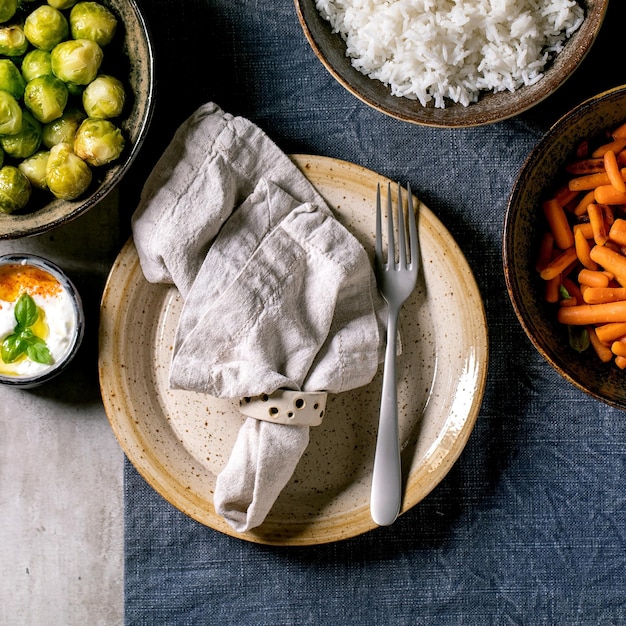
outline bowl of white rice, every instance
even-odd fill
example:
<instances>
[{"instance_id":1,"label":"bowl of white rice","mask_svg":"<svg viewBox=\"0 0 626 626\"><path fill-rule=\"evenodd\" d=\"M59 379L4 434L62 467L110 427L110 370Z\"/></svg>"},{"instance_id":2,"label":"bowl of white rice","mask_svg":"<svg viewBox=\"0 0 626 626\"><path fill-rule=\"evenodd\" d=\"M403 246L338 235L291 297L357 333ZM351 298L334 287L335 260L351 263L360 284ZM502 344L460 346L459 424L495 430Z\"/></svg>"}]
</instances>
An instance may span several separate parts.
<instances>
[{"instance_id":1,"label":"bowl of white rice","mask_svg":"<svg viewBox=\"0 0 626 626\"><path fill-rule=\"evenodd\" d=\"M430 126L453 127L470 127L496 122L516 115L539 103L561 86L581 63L594 42L606 12L609 0L295 0L297 13L305 35L317 57L338 82L362 101L388 115L408 122Z\"/></svg>"}]
</instances>

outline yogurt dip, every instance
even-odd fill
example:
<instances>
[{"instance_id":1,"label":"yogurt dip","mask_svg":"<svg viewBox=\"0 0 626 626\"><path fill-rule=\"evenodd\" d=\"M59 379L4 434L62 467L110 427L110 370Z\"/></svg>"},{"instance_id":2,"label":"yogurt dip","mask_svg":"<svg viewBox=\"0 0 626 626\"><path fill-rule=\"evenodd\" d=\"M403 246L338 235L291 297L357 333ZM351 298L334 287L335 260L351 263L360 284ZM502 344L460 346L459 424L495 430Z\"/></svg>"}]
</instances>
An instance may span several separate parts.
<instances>
[{"instance_id":1,"label":"yogurt dip","mask_svg":"<svg viewBox=\"0 0 626 626\"><path fill-rule=\"evenodd\" d=\"M82 308L79 297L73 285L58 267L46 260L32 255L11 255L0 258L0 360L0 382L25 386L39 384L57 374L73 357L82 338L83 329ZM26 351L27 343L36 344L39 349L35 352ZM29 317L24 314L24 308L29 307Z\"/></svg>"}]
</instances>

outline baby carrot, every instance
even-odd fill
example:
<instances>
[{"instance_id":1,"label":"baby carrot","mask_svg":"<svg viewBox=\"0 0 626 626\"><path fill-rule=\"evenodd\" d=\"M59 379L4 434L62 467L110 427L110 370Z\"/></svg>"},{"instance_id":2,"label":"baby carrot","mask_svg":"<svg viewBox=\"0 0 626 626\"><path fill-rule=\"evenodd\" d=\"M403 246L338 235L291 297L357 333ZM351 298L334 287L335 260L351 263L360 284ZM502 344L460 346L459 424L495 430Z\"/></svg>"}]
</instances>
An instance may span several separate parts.
<instances>
[{"instance_id":1,"label":"baby carrot","mask_svg":"<svg viewBox=\"0 0 626 626\"><path fill-rule=\"evenodd\" d=\"M626 288L622 287L588 287L583 291L583 299L586 304L598 304L626 300Z\"/></svg>"},{"instance_id":2,"label":"baby carrot","mask_svg":"<svg viewBox=\"0 0 626 626\"><path fill-rule=\"evenodd\" d=\"M560 292L561 278L560 274L558 274L550 280L545 281L545 286L544 297L546 302L553 304L558 302L560 298Z\"/></svg>"},{"instance_id":3,"label":"baby carrot","mask_svg":"<svg viewBox=\"0 0 626 626\"><path fill-rule=\"evenodd\" d=\"M614 275L616 280L623 286L626 286L626 257L611 249L606 246L600 246L596 245L591 249L590 254L591 259Z\"/></svg>"},{"instance_id":4,"label":"baby carrot","mask_svg":"<svg viewBox=\"0 0 626 626\"><path fill-rule=\"evenodd\" d=\"M570 190L577 191L586 191L601 186L610 184L610 180L606 172L602 172L579 176L571 179L570 179L568 183Z\"/></svg>"},{"instance_id":5,"label":"baby carrot","mask_svg":"<svg viewBox=\"0 0 626 626\"><path fill-rule=\"evenodd\" d=\"M592 203L588 206L587 211L592 228L593 238L596 244L602 246L608 238L606 226L604 219L604 212L601 207L594 203Z\"/></svg>"},{"instance_id":6,"label":"baby carrot","mask_svg":"<svg viewBox=\"0 0 626 626\"><path fill-rule=\"evenodd\" d=\"M585 238L589 240L593 238L593 231L590 222L586 222L582 223L573 225L573 232L575 233L580 230ZM585 209L586 211L586 206Z\"/></svg>"},{"instance_id":7,"label":"baby carrot","mask_svg":"<svg viewBox=\"0 0 626 626\"><path fill-rule=\"evenodd\" d=\"M567 164L565 168L566 172L575 176L584 175L602 172L604 171L604 162L603 158L592 158L590 159L580 159Z\"/></svg>"},{"instance_id":8,"label":"baby carrot","mask_svg":"<svg viewBox=\"0 0 626 626\"><path fill-rule=\"evenodd\" d=\"M587 208L590 203L594 202L595 198L595 190L592 189L587 192L578 202L572 211L575 215L579 216L584 214L587 212Z\"/></svg>"},{"instance_id":9,"label":"baby carrot","mask_svg":"<svg viewBox=\"0 0 626 626\"><path fill-rule=\"evenodd\" d=\"M586 304L569 307L560 307L557 313L557 318L560 323L571 325L579 325L602 324L610 322L626 322L626 300L617 302L598 304Z\"/></svg>"},{"instance_id":10,"label":"baby carrot","mask_svg":"<svg viewBox=\"0 0 626 626\"><path fill-rule=\"evenodd\" d=\"M574 230L575 247L578 258L584 267L590 270L597 270L598 266L590 257L590 253L591 247L588 240L586 239L582 230L580 229Z\"/></svg>"},{"instance_id":11,"label":"baby carrot","mask_svg":"<svg viewBox=\"0 0 626 626\"><path fill-rule=\"evenodd\" d=\"M582 139L576 147L576 151L575 152L578 159L589 158L589 143L588 139Z\"/></svg>"},{"instance_id":12,"label":"baby carrot","mask_svg":"<svg viewBox=\"0 0 626 626\"><path fill-rule=\"evenodd\" d=\"M549 280L559 275L571 264L577 260L576 249L572 247L565 250L555 257L540 273L541 278L545 280Z\"/></svg>"},{"instance_id":13,"label":"baby carrot","mask_svg":"<svg viewBox=\"0 0 626 626\"><path fill-rule=\"evenodd\" d=\"M617 127L612 131L611 136L615 139L626 138L626 123L623 123Z\"/></svg>"},{"instance_id":14,"label":"baby carrot","mask_svg":"<svg viewBox=\"0 0 626 626\"><path fill-rule=\"evenodd\" d=\"M589 286L590 287L608 287L609 279L605 273L600 271L593 271L585 268L580 271L578 275L578 280L580 284Z\"/></svg>"},{"instance_id":15,"label":"baby carrot","mask_svg":"<svg viewBox=\"0 0 626 626\"><path fill-rule=\"evenodd\" d=\"M617 322L613 323L607 323L596 327L596 334L602 343L607 344L626 335L626 322Z\"/></svg>"},{"instance_id":16,"label":"baby carrot","mask_svg":"<svg viewBox=\"0 0 626 626\"><path fill-rule=\"evenodd\" d=\"M621 370L626 369L626 358L619 355L616 355L614 361L618 368L623 369Z\"/></svg>"},{"instance_id":17,"label":"baby carrot","mask_svg":"<svg viewBox=\"0 0 626 626\"><path fill-rule=\"evenodd\" d=\"M570 190L568 186L569 185L565 185L554 194L554 198L564 209L569 208L569 204L570 205L577 199L580 192Z\"/></svg>"},{"instance_id":18,"label":"baby carrot","mask_svg":"<svg viewBox=\"0 0 626 626\"><path fill-rule=\"evenodd\" d=\"M611 361L614 355L610 348L600 341L597 335L595 328L592 326L588 326L587 330L591 345L602 362L607 362Z\"/></svg>"},{"instance_id":19,"label":"baby carrot","mask_svg":"<svg viewBox=\"0 0 626 626\"><path fill-rule=\"evenodd\" d=\"M600 204L602 210L604 215L604 222L608 230L612 225L615 219L613 209L610 205Z\"/></svg>"},{"instance_id":20,"label":"baby carrot","mask_svg":"<svg viewBox=\"0 0 626 626\"><path fill-rule=\"evenodd\" d=\"M559 202L554 198L543 202L543 211L553 235L556 246L562 250L570 248L574 245L574 240L573 233L564 210Z\"/></svg>"},{"instance_id":21,"label":"baby carrot","mask_svg":"<svg viewBox=\"0 0 626 626\"><path fill-rule=\"evenodd\" d=\"M616 218L610 228L608 234L610 240L621 245L626 245L626 220L622 218Z\"/></svg>"},{"instance_id":22,"label":"baby carrot","mask_svg":"<svg viewBox=\"0 0 626 626\"><path fill-rule=\"evenodd\" d=\"M623 357L626 357L626 342L618 340L611 344L611 352L615 355Z\"/></svg>"},{"instance_id":23,"label":"baby carrot","mask_svg":"<svg viewBox=\"0 0 626 626\"><path fill-rule=\"evenodd\" d=\"M610 182L615 188L617 191L626 192L626 184L623 179L620 170L616 157L616 153L612 150L608 150L604 153L603 160L604 166Z\"/></svg>"},{"instance_id":24,"label":"baby carrot","mask_svg":"<svg viewBox=\"0 0 626 626\"><path fill-rule=\"evenodd\" d=\"M626 147L626 138L622 138L620 137L608 143L602 145L595 149L592 153L592 158L599 158L604 156L608 151L612 151L616 153L620 151Z\"/></svg>"},{"instance_id":25,"label":"baby carrot","mask_svg":"<svg viewBox=\"0 0 626 626\"><path fill-rule=\"evenodd\" d=\"M600 184L595 187L594 195L595 201L599 204L615 205L618 204L626 204L626 192L621 192L615 189L613 185L609 183L605 184Z\"/></svg>"}]
</instances>

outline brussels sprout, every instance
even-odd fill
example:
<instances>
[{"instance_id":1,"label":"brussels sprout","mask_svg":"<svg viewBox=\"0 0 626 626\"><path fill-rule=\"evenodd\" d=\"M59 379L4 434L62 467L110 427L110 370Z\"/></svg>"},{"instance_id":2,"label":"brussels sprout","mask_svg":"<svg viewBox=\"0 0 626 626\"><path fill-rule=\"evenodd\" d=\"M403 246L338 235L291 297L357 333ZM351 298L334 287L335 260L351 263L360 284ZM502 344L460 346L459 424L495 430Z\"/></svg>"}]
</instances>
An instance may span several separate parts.
<instances>
[{"instance_id":1,"label":"brussels sprout","mask_svg":"<svg viewBox=\"0 0 626 626\"><path fill-rule=\"evenodd\" d=\"M29 42L35 47L41 49L50 51L58 44L68 38L69 34L69 26L66 18L60 11L46 4L40 6L29 14L26 18L24 25L24 33Z\"/></svg>"},{"instance_id":2,"label":"brussels sprout","mask_svg":"<svg viewBox=\"0 0 626 626\"><path fill-rule=\"evenodd\" d=\"M22 76L25 81L28 82L40 76L52 74L50 52L45 50L37 49L33 49L26 54L22 62L21 69Z\"/></svg>"},{"instance_id":3,"label":"brussels sprout","mask_svg":"<svg viewBox=\"0 0 626 626\"><path fill-rule=\"evenodd\" d=\"M0 27L0 55L11 57L19 57L26 53L29 43L21 26L19 25L6 25Z\"/></svg>"},{"instance_id":4,"label":"brussels sprout","mask_svg":"<svg viewBox=\"0 0 626 626\"><path fill-rule=\"evenodd\" d=\"M70 144L63 143L53 146L50 150L46 171L46 179L48 187L55 197L68 200L76 199L86 191L92 181L92 173L87 163L74 153Z\"/></svg>"},{"instance_id":5,"label":"brussels sprout","mask_svg":"<svg viewBox=\"0 0 626 626\"><path fill-rule=\"evenodd\" d=\"M53 7L60 10L68 9L72 7L76 4L77 0L47 0L48 4Z\"/></svg>"},{"instance_id":6,"label":"brussels sprout","mask_svg":"<svg viewBox=\"0 0 626 626\"><path fill-rule=\"evenodd\" d=\"M106 75L100 75L85 88L82 97L82 103L86 114L90 117L104 119L111 118L119 116L122 112L125 100L125 90L123 85L120 80L112 76Z\"/></svg>"},{"instance_id":7,"label":"brussels sprout","mask_svg":"<svg viewBox=\"0 0 626 626\"><path fill-rule=\"evenodd\" d=\"M96 77L103 58L102 50L98 44L88 39L78 39L60 43L51 51L51 63L53 74L65 82L80 85L86 85L93 81Z\"/></svg>"},{"instance_id":8,"label":"brussels sprout","mask_svg":"<svg viewBox=\"0 0 626 626\"><path fill-rule=\"evenodd\" d=\"M113 13L99 3L86 1L77 3L71 10L69 19L71 34L74 39L86 39L93 40L101 46L106 46L113 38L115 34L117 26L117 20Z\"/></svg>"},{"instance_id":9,"label":"brussels sprout","mask_svg":"<svg viewBox=\"0 0 626 626\"><path fill-rule=\"evenodd\" d=\"M21 129L23 116L21 107L15 98L9 92L0 90L0 135L10 135L18 133Z\"/></svg>"},{"instance_id":10,"label":"brussels sprout","mask_svg":"<svg viewBox=\"0 0 626 626\"><path fill-rule=\"evenodd\" d=\"M0 0L0 23L4 23L11 19L17 10L18 0Z\"/></svg>"},{"instance_id":11,"label":"brussels sprout","mask_svg":"<svg viewBox=\"0 0 626 626\"><path fill-rule=\"evenodd\" d=\"M20 132L13 135L9 135L0 137L0 143L6 154L12 157L22 159L26 158L34 154L40 147L42 140L42 125L27 111L23 111L22 124Z\"/></svg>"},{"instance_id":12,"label":"brussels sprout","mask_svg":"<svg viewBox=\"0 0 626 626\"><path fill-rule=\"evenodd\" d=\"M0 170L0 211L9 214L14 212L26 206L30 197L31 189L30 183L26 176L20 172L18 168L10 165L5 165Z\"/></svg>"},{"instance_id":13,"label":"brussels sprout","mask_svg":"<svg viewBox=\"0 0 626 626\"><path fill-rule=\"evenodd\" d=\"M90 165L95 166L101 166L116 160L122 152L125 144L124 138L120 129L108 120L87 118L80 126L77 131L74 143L74 149L76 154Z\"/></svg>"},{"instance_id":14,"label":"brussels sprout","mask_svg":"<svg viewBox=\"0 0 626 626\"><path fill-rule=\"evenodd\" d=\"M72 107L67 109L61 117L44 125L43 130L43 142L47 149L59 143L68 143L73 145L77 129L86 116L80 109Z\"/></svg>"},{"instance_id":15,"label":"brussels sprout","mask_svg":"<svg viewBox=\"0 0 626 626\"><path fill-rule=\"evenodd\" d=\"M22 98L24 94L25 82L17 66L9 59L0 59L0 89L9 92L18 100Z\"/></svg>"},{"instance_id":16,"label":"brussels sprout","mask_svg":"<svg viewBox=\"0 0 626 626\"><path fill-rule=\"evenodd\" d=\"M46 176L46 172L49 155L49 151L39 151L19 163L18 168L22 174L24 174L29 181L32 187L44 190L48 188Z\"/></svg>"},{"instance_id":17,"label":"brussels sprout","mask_svg":"<svg viewBox=\"0 0 626 626\"><path fill-rule=\"evenodd\" d=\"M26 84L24 96L24 104L31 112L37 120L43 123L47 123L60 117L63 113L68 100L68 91L66 86L63 81L51 75L45 75L36 78Z\"/></svg>"}]
</instances>

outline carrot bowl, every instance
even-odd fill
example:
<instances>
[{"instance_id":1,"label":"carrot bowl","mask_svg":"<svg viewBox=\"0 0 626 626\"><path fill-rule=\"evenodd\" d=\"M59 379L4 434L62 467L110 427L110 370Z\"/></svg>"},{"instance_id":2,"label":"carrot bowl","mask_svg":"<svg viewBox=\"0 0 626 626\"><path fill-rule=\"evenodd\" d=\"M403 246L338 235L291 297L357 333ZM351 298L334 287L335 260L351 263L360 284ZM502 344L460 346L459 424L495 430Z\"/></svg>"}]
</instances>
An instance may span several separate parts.
<instances>
[{"instance_id":1,"label":"carrot bowl","mask_svg":"<svg viewBox=\"0 0 626 626\"><path fill-rule=\"evenodd\" d=\"M626 409L626 359L619 354L626 346L626 335L616 326L624 316L622 331L626 329L626 299L618 299L626 294L626 274L621 277L622 267L626 273L626 247L620 240L626 231L626 193L620 192L619 161L626 157L614 136L617 128L626 123L626 84L587 99L564 115L549 129L525 161L512 188L505 218L503 240L503 266L508 293L521 326L536 349L561 376L579 389L612 406ZM613 160L615 153L618 167Z\"/></svg>"}]
</instances>

